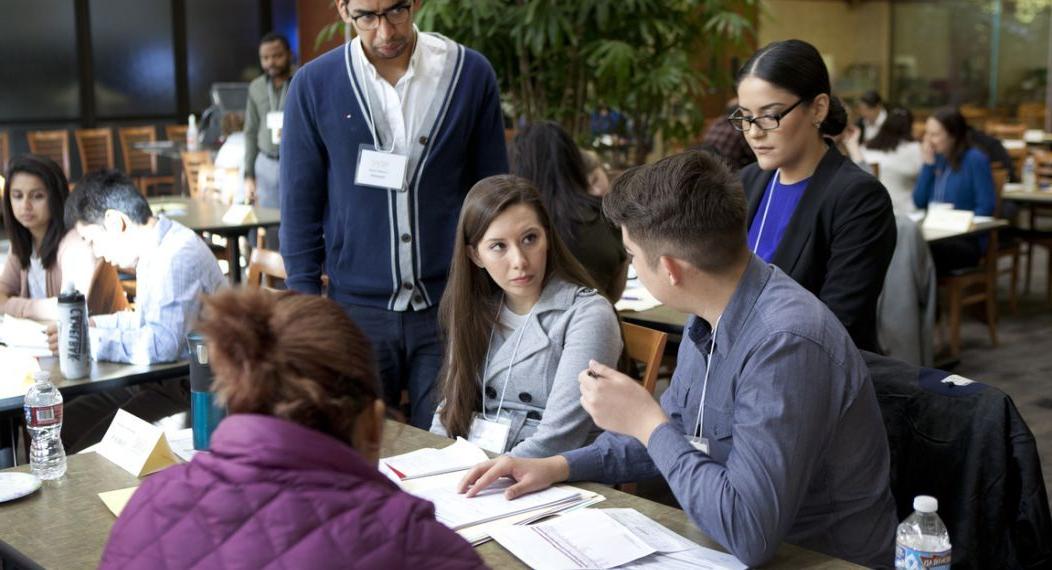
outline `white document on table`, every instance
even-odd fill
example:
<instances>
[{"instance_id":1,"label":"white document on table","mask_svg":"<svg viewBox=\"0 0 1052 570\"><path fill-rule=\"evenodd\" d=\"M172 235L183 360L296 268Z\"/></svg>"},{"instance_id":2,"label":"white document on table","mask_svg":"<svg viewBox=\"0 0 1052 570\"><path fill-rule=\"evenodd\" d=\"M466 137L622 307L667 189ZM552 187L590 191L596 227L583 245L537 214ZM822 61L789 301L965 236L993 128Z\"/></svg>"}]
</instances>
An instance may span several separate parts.
<instances>
[{"instance_id":1,"label":"white document on table","mask_svg":"<svg viewBox=\"0 0 1052 570\"><path fill-rule=\"evenodd\" d=\"M492 535L495 540L532 568L536 570L592 569L605 569L614 568L650 555L657 552L602 509L583 509L537 525L509 527L494 530Z\"/></svg>"},{"instance_id":2,"label":"white document on table","mask_svg":"<svg viewBox=\"0 0 1052 570\"><path fill-rule=\"evenodd\" d=\"M462 438L457 438L456 442L444 449L427 448L421 449L408 453L383 459L379 461L401 480L406 480L466 470L481 462L488 460L488 456L482 449Z\"/></svg>"},{"instance_id":3,"label":"white document on table","mask_svg":"<svg viewBox=\"0 0 1052 570\"><path fill-rule=\"evenodd\" d=\"M48 343L46 328L43 324L32 320L17 318L7 314L0 323L0 341L11 349L34 357L47 356L52 356Z\"/></svg>"},{"instance_id":4,"label":"white document on table","mask_svg":"<svg viewBox=\"0 0 1052 570\"><path fill-rule=\"evenodd\" d=\"M504 491L515 482L504 477L476 496L470 498L457 492L455 486L445 486L429 488L412 492L416 496L432 502L435 508L436 519L448 527L455 530L522 513L582 500L580 492L575 488L557 486L509 500L505 498Z\"/></svg>"},{"instance_id":5,"label":"white document on table","mask_svg":"<svg viewBox=\"0 0 1052 570\"><path fill-rule=\"evenodd\" d=\"M669 553L698 548L699 545L679 535L634 509L628 508L611 508L602 511L627 528L637 537L658 552Z\"/></svg>"},{"instance_id":6,"label":"white document on table","mask_svg":"<svg viewBox=\"0 0 1052 570\"><path fill-rule=\"evenodd\" d=\"M671 553L657 553L632 562L619 568L626 570L745 570L749 567L737 560L734 556L701 546L692 549Z\"/></svg>"},{"instance_id":7,"label":"white document on table","mask_svg":"<svg viewBox=\"0 0 1052 570\"><path fill-rule=\"evenodd\" d=\"M632 285L630 283L623 293L621 299L615 304L615 308L619 311L631 310L632 311L644 311L661 305L662 303L658 300L641 284Z\"/></svg>"}]
</instances>

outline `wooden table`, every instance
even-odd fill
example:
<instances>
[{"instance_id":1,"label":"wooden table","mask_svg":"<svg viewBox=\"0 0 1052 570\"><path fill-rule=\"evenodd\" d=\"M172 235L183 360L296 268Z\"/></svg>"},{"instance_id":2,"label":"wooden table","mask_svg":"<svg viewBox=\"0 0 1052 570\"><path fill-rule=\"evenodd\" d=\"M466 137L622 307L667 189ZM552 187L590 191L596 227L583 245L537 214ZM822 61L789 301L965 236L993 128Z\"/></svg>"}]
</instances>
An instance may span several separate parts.
<instances>
[{"instance_id":1,"label":"wooden table","mask_svg":"<svg viewBox=\"0 0 1052 570\"><path fill-rule=\"evenodd\" d=\"M88 377L72 380L67 379L61 374L58 357L44 357L39 359L42 370L50 371L52 381L59 389L66 400L74 396L109 390L138 384L182 378L189 375L189 363L185 361L148 365L137 365L106 362L93 362L91 372ZM0 397L0 466L6 467L15 464L15 440L22 417L22 408L24 399L23 395Z\"/></svg>"},{"instance_id":2,"label":"wooden table","mask_svg":"<svg viewBox=\"0 0 1052 570\"><path fill-rule=\"evenodd\" d=\"M95 453L70 456L66 476L57 482L46 482L41 490L31 496L10 503L0 503L0 562L6 559L25 564L31 562L50 569L96 567L115 518L97 497L98 493L136 485L138 480ZM601 493L608 498L599 507L634 508L674 531L705 546L723 550L698 530L682 511L620 492L598 484L579 484L584 488ZM385 430L383 455L394 455L429 446L446 446L449 440L409 426L388 421ZM774 560L764 568L859 568L853 564L787 544L782 544ZM491 568L523 568L524 564L496 543L491 541L477 547L477 552ZM13 470L27 472L27 466Z\"/></svg>"},{"instance_id":3,"label":"wooden table","mask_svg":"<svg viewBox=\"0 0 1052 570\"><path fill-rule=\"evenodd\" d=\"M236 285L241 282L240 252L238 243L240 238L248 235L251 230L260 228L280 226L280 213L279 209L252 206L255 221L248 222L228 223L222 219L231 206L221 202L205 199L195 199L179 197L157 197L149 200L153 214L162 214L199 233L206 232L219 235L227 240L227 256L231 282Z\"/></svg>"}]
</instances>

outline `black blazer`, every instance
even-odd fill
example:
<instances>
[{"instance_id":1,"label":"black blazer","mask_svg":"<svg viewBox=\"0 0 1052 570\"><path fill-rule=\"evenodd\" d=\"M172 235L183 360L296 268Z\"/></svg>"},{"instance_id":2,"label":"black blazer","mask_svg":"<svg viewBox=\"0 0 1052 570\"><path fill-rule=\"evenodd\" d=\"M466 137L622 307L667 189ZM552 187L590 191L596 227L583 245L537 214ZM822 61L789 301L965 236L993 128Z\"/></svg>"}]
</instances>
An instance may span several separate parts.
<instances>
[{"instance_id":1,"label":"black blazer","mask_svg":"<svg viewBox=\"0 0 1052 570\"><path fill-rule=\"evenodd\" d=\"M859 349L879 352L876 328L877 303L896 242L896 226L891 202L887 191L880 182L831 147L820 162L796 208L783 236L770 261L824 302L844 325ZM753 164L743 169L740 174L748 202L748 220L751 225L764 193L774 174Z\"/></svg>"}]
</instances>

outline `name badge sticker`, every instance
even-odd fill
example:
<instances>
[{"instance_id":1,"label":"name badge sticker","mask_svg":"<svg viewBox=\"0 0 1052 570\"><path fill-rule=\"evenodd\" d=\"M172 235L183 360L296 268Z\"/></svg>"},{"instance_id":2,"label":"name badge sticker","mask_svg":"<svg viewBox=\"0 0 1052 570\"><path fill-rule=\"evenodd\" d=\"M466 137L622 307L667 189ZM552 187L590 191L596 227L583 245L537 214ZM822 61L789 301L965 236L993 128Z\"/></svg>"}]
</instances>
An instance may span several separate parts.
<instances>
[{"instance_id":1,"label":"name badge sticker","mask_svg":"<svg viewBox=\"0 0 1052 570\"><path fill-rule=\"evenodd\" d=\"M279 145L281 140L281 132L283 125L283 112L279 111L272 111L267 113L266 118L266 126L271 132L271 142L276 145Z\"/></svg>"},{"instance_id":2,"label":"name badge sticker","mask_svg":"<svg viewBox=\"0 0 1052 570\"><path fill-rule=\"evenodd\" d=\"M708 455L709 453L709 442L707 438L695 436L685 436L688 442L693 447L697 450Z\"/></svg>"},{"instance_id":3,"label":"name badge sticker","mask_svg":"<svg viewBox=\"0 0 1052 570\"><path fill-rule=\"evenodd\" d=\"M404 188L408 162L408 157L390 152L377 151L370 145L362 145L359 151L355 179L356 185L392 190L400 190Z\"/></svg>"}]
</instances>

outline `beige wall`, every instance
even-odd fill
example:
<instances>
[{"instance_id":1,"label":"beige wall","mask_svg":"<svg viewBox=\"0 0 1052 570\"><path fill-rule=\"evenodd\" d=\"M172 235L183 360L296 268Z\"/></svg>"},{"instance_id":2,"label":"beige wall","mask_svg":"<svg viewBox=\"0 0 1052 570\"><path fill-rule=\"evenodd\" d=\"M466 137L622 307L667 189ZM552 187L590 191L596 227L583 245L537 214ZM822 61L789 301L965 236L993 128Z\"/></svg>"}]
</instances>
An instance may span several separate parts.
<instances>
[{"instance_id":1,"label":"beige wall","mask_svg":"<svg viewBox=\"0 0 1052 570\"><path fill-rule=\"evenodd\" d=\"M853 85L845 85L842 80L846 75L847 68L853 64L873 64L879 71L879 90L886 96L889 90L891 23L891 9L889 1L850 3L834 0L762 0L758 36L760 46L775 41L795 38L807 41L815 45L831 65L835 92L841 96L852 97L861 94L861 89Z\"/></svg>"}]
</instances>

